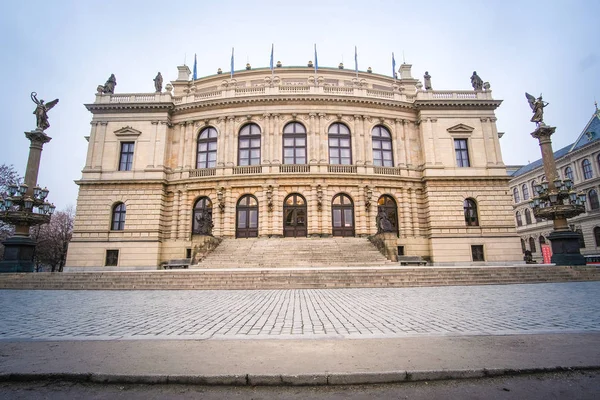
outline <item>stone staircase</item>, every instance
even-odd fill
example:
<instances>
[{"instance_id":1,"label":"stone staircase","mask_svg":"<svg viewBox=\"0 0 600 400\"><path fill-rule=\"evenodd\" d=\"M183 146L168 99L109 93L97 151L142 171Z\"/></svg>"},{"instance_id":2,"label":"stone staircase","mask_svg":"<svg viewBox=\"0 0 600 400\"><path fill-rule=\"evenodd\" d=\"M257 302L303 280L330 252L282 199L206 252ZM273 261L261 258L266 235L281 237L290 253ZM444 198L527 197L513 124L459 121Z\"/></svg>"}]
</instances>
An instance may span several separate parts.
<instances>
[{"instance_id":1,"label":"stone staircase","mask_svg":"<svg viewBox=\"0 0 600 400\"><path fill-rule=\"evenodd\" d=\"M289 269L285 268L258 269L252 268L127 272L108 272L0 274L0 289L86 290L163 290L240 289L359 288L368 287L374 288L395 287L478 285L581 281L600 281L600 267L592 266L568 267L530 265L510 267L404 267L393 266L387 267L302 268Z\"/></svg>"},{"instance_id":2,"label":"stone staircase","mask_svg":"<svg viewBox=\"0 0 600 400\"><path fill-rule=\"evenodd\" d=\"M384 256L365 238L281 238L279 239L225 239L213 252L208 255L198 264L190 268L292 268L315 267L365 267L395 265Z\"/></svg>"}]
</instances>

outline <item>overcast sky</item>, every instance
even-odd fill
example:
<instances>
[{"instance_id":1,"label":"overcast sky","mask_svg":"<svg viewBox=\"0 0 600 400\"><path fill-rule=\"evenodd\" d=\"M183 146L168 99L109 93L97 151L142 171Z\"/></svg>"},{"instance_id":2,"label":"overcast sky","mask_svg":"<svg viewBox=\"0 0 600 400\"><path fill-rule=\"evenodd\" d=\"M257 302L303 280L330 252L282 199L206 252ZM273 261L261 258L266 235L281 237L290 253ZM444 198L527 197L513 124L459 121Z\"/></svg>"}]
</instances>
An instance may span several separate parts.
<instances>
[{"instance_id":1,"label":"overcast sky","mask_svg":"<svg viewBox=\"0 0 600 400\"><path fill-rule=\"evenodd\" d=\"M286 65L304 65L313 58L313 43L318 45L319 66L335 67L343 59L347 68L353 68L354 46L358 48L359 69L391 75L391 52L395 53L397 66L404 60L412 66L413 76L421 80L426 69L430 73L434 90L471 90L470 77L475 69L483 80L490 82L494 98L504 100L497 112L497 129L507 134L500 140L506 165L524 164L539 158L539 145L529 134L534 128L524 92L542 96L550 104L545 111L545 122L558 127L552 141L555 150L575 141L594 111L594 98L600 99L600 23L600 1L404 1L400 0L336 1L201 1L111 1L28 1L4 3L0 17L0 47L3 56L0 65L3 92L0 98L1 145L0 163L12 164L24 175L29 143L22 132L35 128L34 104L30 101L30 91L47 101L59 98L60 102L49 114L51 127L45 132L54 139L43 148L39 184L50 189L49 199L60 209L76 203L77 187L73 181L80 178L86 155L91 115L82 104L93 102L96 86L104 83L112 72L117 78L117 93L152 92L153 79L159 70L167 82L177 78L177 66L186 60L191 69L194 53L198 53L198 77L214 74L219 67L228 72L231 48L235 47L236 69L243 69L247 60L255 67L268 67L272 42L275 47L275 59Z\"/></svg>"}]
</instances>

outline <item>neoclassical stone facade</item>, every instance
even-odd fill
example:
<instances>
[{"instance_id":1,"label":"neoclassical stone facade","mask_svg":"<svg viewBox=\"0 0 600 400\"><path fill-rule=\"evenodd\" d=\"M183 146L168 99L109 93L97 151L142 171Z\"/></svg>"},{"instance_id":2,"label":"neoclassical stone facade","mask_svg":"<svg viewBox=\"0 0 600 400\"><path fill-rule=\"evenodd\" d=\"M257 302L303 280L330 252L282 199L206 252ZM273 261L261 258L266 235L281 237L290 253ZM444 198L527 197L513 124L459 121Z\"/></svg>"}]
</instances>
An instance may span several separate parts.
<instances>
[{"instance_id":1,"label":"neoclassical stone facade","mask_svg":"<svg viewBox=\"0 0 600 400\"><path fill-rule=\"evenodd\" d=\"M596 110L574 142L554 152L558 174L561 180L571 179L575 187L576 191L585 193L586 201L586 212L569 220L570 228L583 234L580 242L582 255L593 255L600 254L600 205L599 201L600 185L600 111ZM541 244L550 243L546 238L553 230L552 221L538 220L534 217L530 202L534 196L533 185L542 183L545 179L542 163L540 159L532 163L523 166L513 173L510 187L513 198L514 218L521 241L522 251L529 250L536 262L542 262Z\"/></svg>"},{"instance_id":2,"label":"neoclassical stone facade","mask_svg":"<svg viewBox=\"0 0 600 400\"><path fill-rule=\"evenodd\" d=\"M451 91L423 90L420 82L411 76L411 65L402 64L397 80L376 74L325 68L287 67L239 71L232 77L220 74L191 81L188 66L180 66L178 79L167 85L167 92L123 94L98 93L94 103L85 105L93 115L86 162L81 179L74 233L67 260L67 267L156 267L166 260L188 257L193 244L212 226L212 235L222 238L364 236L377 234L377 214L382 211L392 223L399 248L406 255L424 256L434 263L510 262L522 259L519 240L515 230L506 169L502 159L494 111L502 101L494 100L488 84L484 90Z\"/></svg>"}]
</instances>

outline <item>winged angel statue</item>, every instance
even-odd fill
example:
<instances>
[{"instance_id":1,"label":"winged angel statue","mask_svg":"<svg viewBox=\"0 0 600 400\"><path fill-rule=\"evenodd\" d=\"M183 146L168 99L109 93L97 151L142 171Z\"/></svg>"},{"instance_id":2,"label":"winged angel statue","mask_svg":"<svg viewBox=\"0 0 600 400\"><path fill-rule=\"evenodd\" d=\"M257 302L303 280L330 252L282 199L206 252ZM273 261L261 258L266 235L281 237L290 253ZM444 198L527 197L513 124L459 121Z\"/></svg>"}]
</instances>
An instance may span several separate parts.
<instances>
[{"instance_id":1,"label":"winged angel statue","mask_svg":"<svg viewBox=\"0 0 600 400\"><path fill-rule=\"evenodd\" d=\"M543 101L541 93L537 99L533 96L528 93L525 93L526 97L531 108L534 114L532 118L531 117L531 122L535 122L537 126L544 125L543 118L543 110L549 103Z\"/></svg>"},{"instance_id":2,"label":"winged angel statue","mask_svg":"<svg viewBox=\"0 0 600 400\"><path fill-rule=\"evenodd\" d=\"M48 120L47 112L55 106L59 101L59 99L56 99L47 103L44 102L44 100L37 100L37 92L31 92L31 99L37 106L33 113L36 115L37 129L43 131L50 127Z\"/></svg>"}]
</instances>

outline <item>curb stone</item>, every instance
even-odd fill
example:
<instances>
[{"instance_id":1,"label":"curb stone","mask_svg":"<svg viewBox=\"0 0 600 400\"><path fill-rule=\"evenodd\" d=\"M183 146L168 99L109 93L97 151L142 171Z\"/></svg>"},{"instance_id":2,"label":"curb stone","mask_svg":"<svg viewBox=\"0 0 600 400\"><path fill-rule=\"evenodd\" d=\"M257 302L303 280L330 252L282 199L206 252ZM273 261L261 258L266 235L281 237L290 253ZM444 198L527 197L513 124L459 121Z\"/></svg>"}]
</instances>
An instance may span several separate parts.
<instances>
[{"instance_id":1,"label":"curb stone","mask_svg":"<svg viewBox=\"0 0 600 400\"><path fill-rule=\"evenodd\" d=\"M88 382L100 384L176 384L210 386L313 386L375 384L448 380L473 379L489 377L527 375L556 372L600 370L600 365L591 365L587 366L563 367L562 366L518 369L501 369L449 370L395 371L364 373L331 373L296 375L255 375L251 374L241 375L161 375L157 374L137 375L86 373L0 373L0 382L59 381L82 382Z\"/></svg>"}]
</instances>

